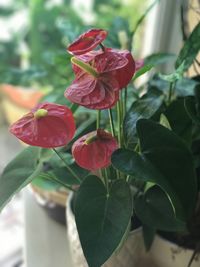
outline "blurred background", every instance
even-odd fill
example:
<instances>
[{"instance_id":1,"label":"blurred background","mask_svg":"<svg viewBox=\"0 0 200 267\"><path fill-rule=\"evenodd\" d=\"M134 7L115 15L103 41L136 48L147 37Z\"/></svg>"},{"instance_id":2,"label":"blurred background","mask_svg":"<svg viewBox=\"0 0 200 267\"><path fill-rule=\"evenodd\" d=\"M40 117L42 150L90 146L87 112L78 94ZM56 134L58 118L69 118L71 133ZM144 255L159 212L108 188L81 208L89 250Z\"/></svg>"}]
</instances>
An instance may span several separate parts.
<instances>
[{"instance_id":1,"label":"blurred background","mask_svg":"<svg viewBox=\"0 0 200 267\"><path fill-rule=\"evenodd\" d=\"M166 59L167 64L161 66L162 72L167 72L173 64L173 54L177 54L182 44L184 38L186 38L199 20L200 8L200 2L196 0L192 1L182 0L91 0L0 0L0 174L4 167L24 146L8 133L8 126L15 121L42 100L70 105L63 96L63 92L73 79L73 75L70 62L70 55L66 53L66 48L79 34L92 27L107 29L109 33L105 46L127 49L131 50L134 58L139 59L158 52L170 53ZM26 190L15 197L0 215L0 267L18 267L22 266L31 267L48 267L55 266L59 267L66 266L65 261L71 267L70 260L67 253L67 247L65 243L63 215L66 198L66 193L59 188L55 188L51 185L38 182L34 184L31 190ZM58 221L63 223L63 226L51 220L33 199L32 195L35 195L38 202L47 209L58 206ZM90 121L90 127L94 122L92 115L80 110L77 117ZM58 253L54 248L55 244L51 244L51 240L56 240L60 244ZM194 65L190 71L189 75L194 75L196 70ZM54 235L53 239L48 238L50 234ZM60 262L55 263L58 257ZM183 28L186 36L182 34Z\"/></svg>"}]
</instances>

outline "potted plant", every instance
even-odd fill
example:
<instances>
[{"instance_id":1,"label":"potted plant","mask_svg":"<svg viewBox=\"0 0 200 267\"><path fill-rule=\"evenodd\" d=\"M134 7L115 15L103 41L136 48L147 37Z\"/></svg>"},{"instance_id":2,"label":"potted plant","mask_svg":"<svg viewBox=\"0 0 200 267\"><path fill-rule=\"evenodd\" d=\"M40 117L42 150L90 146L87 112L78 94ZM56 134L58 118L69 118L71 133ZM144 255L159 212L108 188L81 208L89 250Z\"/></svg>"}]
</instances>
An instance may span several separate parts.
<instances>
[{"instance_id":1,"label":"potted plant","mask_svg":"<svg viewBox=\"0 0 200 267\"><path fill-rule=\"evenodd\" d=\"M156 231L160 231L161 236L166 236L166 231L175 243L180 240L191 241L189 245L197 254L199 246L199 237L193 238L198 232L199 214L198 198L199 186L199 99L199 77L191 78L185 78L184 74L195 59L199 49L199 40L200 24L198 24L182 48L175 63L175 69L170 75L153 75L146 84L136 90L131 83L158 63L163 62L167 56L162 54L151 56L145 59L144 66L135 61L128 50L120 50L105 47L102 43L107 38L107 31L100 29L92 29L83 34L68 47L68 52L73 55L71 60L75 78L65 92L65 97L73 103L72 111L67 106L50 103L41 103L18 121L11 126L10 130L17 138L30 145L13 160L5 169L0 179L0 204L1 210L15 193L39 176L58 183L74 192L73 210L83 252L89 266L94 267L107 266L107 260L126 242L136 216L141 222L146 249L149 249ZM73 112L78 105L97 112L96 131L87 132L80 137L75 136L75 125ZM63 165L50 170L45 168L56 153ZM70 149L75 160L75 166L70 166L71 157L66 154ZM190 264L188 259L182 266ZM150 252L148 256L154 254ZM99 45L100 49L96 50Z\"/></svg>"}]
</instances>

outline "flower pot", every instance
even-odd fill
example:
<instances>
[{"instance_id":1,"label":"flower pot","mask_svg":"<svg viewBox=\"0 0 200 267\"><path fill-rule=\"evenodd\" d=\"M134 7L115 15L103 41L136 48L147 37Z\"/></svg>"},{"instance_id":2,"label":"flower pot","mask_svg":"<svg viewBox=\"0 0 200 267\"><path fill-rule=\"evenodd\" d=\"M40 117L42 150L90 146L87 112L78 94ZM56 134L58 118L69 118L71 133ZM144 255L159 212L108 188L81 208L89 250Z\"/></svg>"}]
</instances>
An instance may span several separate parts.
<instances>
[{"instance_id":1,"label":"flower pot","mask_svg":"<svg viewBox=\"0 0 200 267\"><path fill-rule=\"evenodd\" d=\"M151 261L148 257L148 254L145 253L145 249L142 236L142 228L140 227L135 230L131 232L124 244L119 251L115 252L107 262L102 265L102 267L143 267L148 265L148 267L157 267L150 262ZM67 201L67 207L66 211L67 221L67 228L69 243L71 251L73 263L74 263L73 267L89 267L84 256L81 246L76 226L74 215L71 208L71 202L73 194L70 194Z\"/></svg>"},{"instance_id":2,"label":"flower pot","mask_svg":"<svg viewBox=\"0 0 200 267\"><path fill-rule=\"evenodd\" d=\"M153 261L160 267L187 267L190 260L192 256L194 251L190 249L187 249L169 241L157 234L150 250L150 254L152 258ZM200 267L200 257L198 254L193 261L191 267Z\"/></svg>"},{"instance_id":3,"label":"flower pot","mask_svg":"<svg viewBox=\"0 0 200 267\"><path fill-rule=\"evenodd\" d=\"M66 203L69 193L67 190L63 189L49 191L39 187L40 186L32 185L31 183L30 189L37 203L46 211L50 218L63 225L66 225L66 218L65 213L66 207Z\"/></svg>"},{"instance_id":4,"label":"flower pot","mask_svg":"<svg viewBox=\"0 0 200 267\"><path fill-rule=\"evenodd\" d=\"M7 120L9 124L11 124L17 120L25 114L37 104L43 95L41 91L19 87L7 84L2 84L0 87L0 92L2 96L2 106Z\"/></svg>"}]
</instances>

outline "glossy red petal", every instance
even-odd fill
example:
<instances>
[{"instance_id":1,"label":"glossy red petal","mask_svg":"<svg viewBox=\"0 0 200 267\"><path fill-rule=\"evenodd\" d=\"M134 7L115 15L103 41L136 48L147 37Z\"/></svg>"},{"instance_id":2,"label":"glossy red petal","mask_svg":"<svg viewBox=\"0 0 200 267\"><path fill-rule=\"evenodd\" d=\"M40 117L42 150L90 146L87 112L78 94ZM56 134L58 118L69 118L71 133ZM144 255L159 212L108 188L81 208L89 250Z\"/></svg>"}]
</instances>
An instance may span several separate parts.
<instances>
[{"instance_id":1,"label":"glossy red petal","mask_svg":"<svg viewBox=\"0 0 200 267\"><path fill-rule=\"evenodd\" d=\"M104 73L119 69L120 69L124 67L128 64L128 60L124 54L117 51L118 52L112 51L105 51L105 52L95 56L93 66L99 73Z\"/></svg>"},{"instance_id":2,"label":"glossy red petal","mask_svg":"<svg viewBox=\"0 0 200 267\"><path fill-rule=\"evenodd\" d=\"M95 78L92 76L88 74L84 74L84 78L80 76L80 79L77 78L72 84L65 92L65 97L72 102L86 107L92 109L106 109L111 107L118 101L119 97L118 91L119 89L118 81L109 74L106 73L101 75L100 76L99 78Z\"/></svg>"},{"instance_id":3,"label":"glossy red petal","mask_svg":"<svg viewBox=\"0 0 200 267\"><path fill-rule=\"evenodd\" d=\"M104 41L107 36L107 31L100 29L92 29L88 31L79 36L73 43L69 45L67 49L69 53L73 54L74 55L81 55L86 53L92 50L97 47L100 43Z\"/></svg>"},{"instance_id":4,"label":"glossy red petal","mask_svg":"<svg viewBox=\"0 0 200 267\"><path fill-rule=\"evenodd\" d=\"M71 110L65 106L55 104L51 103L41 103L29 113L23 117L13 124L10 128L10 132L16 136L19 139L29 145L42 147L46 148L50 148L62 146L66 145L73 138L75 131L75 124L73 116ZM39 109L44 109L48 111L48 114L44 117L36 119L33 114Z\"/></svg>"},{"instance_id":5,"label":"glossy red petal","mask_svg":"<svg viewBox=\"0 0 200 267\"><path fill-rule=\"evenodd\" d=\"M91 103L90 105L86 105L85 107L91 109L100 110L112 108L117 102L119 99L119 91L114 91L106 90L105 93L105 97L101 102L97 103L93 103L93 104Z\"/></svg>"},{"instance_id":6,"label":"glossy red petal","mask_svg":"<svg viewBox=\"0 0 200 267\"><path fill-rule=\"evenodd\" d=\"M88 96L88 94L92 93L96 86L97 82L97 80L92 76L82 71L79 74L70 86L66 89L65 94L64 94L67 99L74 103L80 104L82 103L82 99L84 96Z\"/></svg>"},{"instance_id":7,"label":"glossy red petal","mask_svg":"<svg viewBox=\"0 0 200 267\"><path fill-rule=\"evenodd\" d=\"M128 85L132 78L136 70L135 67L135 62L131 54L128 50L114 50L122 56L127 59L128 63L128 64L119 69L115 71L114 75L117 80L119 84L119 88L121 89L126 87Z\"/></svg>"},{"instance_id":8,"label":"glossy red petal","mask_svg":"<svg viewBox=\"0 0 200 267\"><path fill-rule=\"evenodd\" d=\"M111 134L108 133L103 130L99 130L101 131L100 133L96 131L90 133L85 135L77 140L73 145L72 149L72 153L74 157L77 164L83 168L93 171L97 170L101 168L105 168L109 166L111 163L111 156L112 154L118 147L117 141L113 138ZM96 136L96 139L91 142L92 143L87 144L86 140Z\"/></svg>"}]
</instances>

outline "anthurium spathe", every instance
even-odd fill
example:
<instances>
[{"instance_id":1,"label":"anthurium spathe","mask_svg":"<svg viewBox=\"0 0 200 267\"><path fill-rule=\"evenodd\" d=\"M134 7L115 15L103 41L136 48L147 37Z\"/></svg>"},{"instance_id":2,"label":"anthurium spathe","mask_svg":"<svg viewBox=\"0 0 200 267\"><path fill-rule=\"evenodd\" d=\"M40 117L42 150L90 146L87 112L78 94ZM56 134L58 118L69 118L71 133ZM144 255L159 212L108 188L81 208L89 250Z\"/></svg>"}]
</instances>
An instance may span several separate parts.
<instances>
[{"instance_id":1,"label":"anthurium spathe","mask_svg":"<svg viewBox=\"0 0 200 267\"><path fill-rule=\"evenodd\" d=\"M73 145L72 149L72 153L74 157L77 164L83 168L93 171L97 170L101 168L105 168L109 166L111 163L111 156L114 151L118 148L118 144L116 140L111 134L107 132L102 129L98 129L98 130L85 135L78 139Z\"/></svg>"},{"instance_id":2,"label":"anthurium spathe","mask_svg":"<svg viewBox=\"0 0 200 267\"><path fill-rule=\"evenodd\" d=\"M128 85L132 78L136 70L136 64L134 60L132 55L131 54L128 50L120 50L112 49L111 51L118 53L121 55L122 55L128 60L128 64L122 68L116 70L115 77L117 80L119 84L119 88L122 89Z\"/></svg>"},{"instance_id":3,"label":"anthurium spathe","mask_svg":"<svg viewBox=\"0 0 200 267\"><path fill-rule=\"evenodd\" d=\"M67 144L73 138L75 131L75 124L73 116L71 111L68 107L61 105L50 103L45 103L39 104L27 114L25 115L10 127L10 132L16 136L19 139L25 143L33 146L37 146L45 148L51 148L63 146Z\"/></svg>"},{"instance_id":4,"label":"anthurium spathe","mask_svg":"<svg viewBox=\"0 0 200 267\"><path fill-rule=\"evenodd\" d=\"M107 36L107 31L100 29L91 29L81 35L71 44L67 47L68 52L74 55L81 55L86 53L97 47L100 43L104 41L104 40Z\"/></svg>"},{"instance_id":5,"label":"anthurium spathe","mask_svg":"<svg viewBox=\"0 0 200 267\"><path fill-rule=\"evenodd\" d=\"M109 49L101 52L94 51L84 55L77 58L72 58L73 67L76 77L70 87L68 87L65 93L66 98L72 102L86 107L92 109L106 109L110 108L115 105L119 98L119 90L126 86L130 81L135 71L135 66L134 61L129 51L121 51Z\"/></svg>"}]
</instances>

